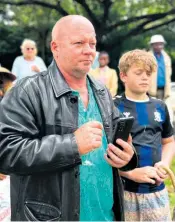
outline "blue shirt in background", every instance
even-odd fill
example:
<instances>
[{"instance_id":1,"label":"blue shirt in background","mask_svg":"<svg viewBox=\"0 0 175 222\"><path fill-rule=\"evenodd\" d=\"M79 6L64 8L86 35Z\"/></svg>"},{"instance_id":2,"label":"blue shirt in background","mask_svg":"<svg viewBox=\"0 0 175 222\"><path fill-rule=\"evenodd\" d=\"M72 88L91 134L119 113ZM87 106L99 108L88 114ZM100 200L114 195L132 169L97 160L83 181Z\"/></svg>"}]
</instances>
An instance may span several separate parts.
<instances>
[{"instance_id":1,"label":"blue shirt in background","mask_svg":"<svg viewBox=\"0 0 175 222\"><path fill-rule=\"evenodd\" d=\"M82 165L80 167L80 221L114 221L114 215L112 210L113 204L113 180L112 167L105 161L104 157L104 153L106 153L107 145L107 138L103 129L102 146L87 154L81 156L82 161ZM90 121L98 121L102 123L102 118L91 88L89 82L88 83L89 101L87 109L85 108L78 91L73 91L72 93L77 96L78 96L79 100L78 105L79 112L78 117L78 123L79 127L84 124Z\"/></svg>"},{"instance_id":2,"label":"blue shirt in background","mask_svg":"<svg viewBox=\"0 0 175 222\"><path fill-rule=\"evenodd\" d=\"M158 67L157 74L157 84L158 88L161 88L165 87L166 80L165 79L165 67L164 58L162 53L159 55L158 56L155 52L154 55L156 58Z\"/></svg>"}]
</instances>

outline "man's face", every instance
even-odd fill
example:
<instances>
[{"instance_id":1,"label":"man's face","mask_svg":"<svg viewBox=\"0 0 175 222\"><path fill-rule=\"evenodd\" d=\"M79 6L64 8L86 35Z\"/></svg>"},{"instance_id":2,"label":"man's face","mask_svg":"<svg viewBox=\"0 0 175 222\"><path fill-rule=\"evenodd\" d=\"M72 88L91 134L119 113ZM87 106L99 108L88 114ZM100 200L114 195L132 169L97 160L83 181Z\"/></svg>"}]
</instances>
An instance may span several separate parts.
<instances>
[{"instance_id":1,"label":"man's face","mask_svg":"<svg viewBox=\"0 0 175 222\"><path fill-rule=\"evenodd\" d=\"M101 54L99 58L100 67L104 67L109 64L109 56L106 54Z\"/></svg>"},{"instance_id":2,"label":"man's face","mask_svg":"<svg viewBox=\"0 0 175 222\"><path fill-rule=\"evenodd\" d=\"M152 76L151 73L145 70L144 66L140 65L139 66L134 64L129 69L126 74L122 73L120 75L121 79L124 83L126 88L133 93L138 94L142 94L146 92L148 92L150 85Z\"/></svg>"},{"instance_id":3,"label":"man's face","mask_svg":"<svg viewBox=\"0 0 175 222\"><path fill-rule=\"evenodd\" d=\"M162 51L164 47L164 43L160 42L156 42L158 43L153 43L152 46L153 51L156 53L161 53L161 51Z\"/></svg>"},{"instance_id":4,"label":"man's face","mask_svg":"<svg viewBox=\"0 0 175 222\"><path fill-rule=\"evenodd\" d=\"M23 47L22 52L25 58L26 57L34 58L36 54L36 47L34 45L27 43L29 44L27 44Z\"/></svg>"},{"instance_id":5,"label":"man's face","mask_svg":"<svg viewBox=\"0 0 175 222\"><path fill-rule=\"evenodd\" d=\"M56 60L60 68L61 68L67 73L76 77L76 78L80 78L88 73L90 69L96 54L96 37L94 29L90 26L88 25L84 25L80 24L80 26L72 27L62 39L62 41L56 42L57 46L54 50L52 48L52 52L53 52L55 56L54 57Z\"/></svg>"}]
</instances>

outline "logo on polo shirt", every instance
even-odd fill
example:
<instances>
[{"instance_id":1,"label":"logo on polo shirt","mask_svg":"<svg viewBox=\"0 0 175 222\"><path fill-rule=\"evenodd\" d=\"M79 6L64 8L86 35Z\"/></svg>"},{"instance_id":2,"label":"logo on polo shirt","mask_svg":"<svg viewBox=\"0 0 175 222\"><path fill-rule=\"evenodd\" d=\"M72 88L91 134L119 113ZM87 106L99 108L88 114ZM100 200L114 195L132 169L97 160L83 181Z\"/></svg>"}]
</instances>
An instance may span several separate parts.
<instances>
[{"instance_id":1,"label":"logo on polo shirt","mask_svg":"<svg viewBox=\"0 0 175 222\"><path fill-rule=\"evenodd\" d=\"M158 122L162 122L163 121L161 115L161 113L157 111L155 111L154 114L155 118L153 119Z\"/></svg>"},{"instance_id":2,"label":"logo on polo shirt","mask_svg":"<svg viewBox=\"0 0 175 222\"><path fill-rule=\"evenodd\" d=\"M130 112L123 112L123 114L125 117L129 117L130 116Z\"/></svg>"}]
</instances>

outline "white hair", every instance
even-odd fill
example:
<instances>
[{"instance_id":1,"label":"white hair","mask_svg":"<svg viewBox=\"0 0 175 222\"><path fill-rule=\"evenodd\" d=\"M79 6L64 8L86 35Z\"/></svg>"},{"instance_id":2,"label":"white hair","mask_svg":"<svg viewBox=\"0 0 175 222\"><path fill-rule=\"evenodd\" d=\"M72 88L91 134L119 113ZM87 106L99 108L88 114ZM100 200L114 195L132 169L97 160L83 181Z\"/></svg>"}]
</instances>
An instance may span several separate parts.
<instances>
[{"instance_id":1,"label":"white hair","mask_svg":"<svg viewBox=\"0 0 175 222\"><path fill-rule=\"evenodd\" d=\"M20 49L24 49L25 45L30 44L34 46L36 49L36 42L30 39L24 39L20 47L22 48Z\"/></svg>"}]
</instances>

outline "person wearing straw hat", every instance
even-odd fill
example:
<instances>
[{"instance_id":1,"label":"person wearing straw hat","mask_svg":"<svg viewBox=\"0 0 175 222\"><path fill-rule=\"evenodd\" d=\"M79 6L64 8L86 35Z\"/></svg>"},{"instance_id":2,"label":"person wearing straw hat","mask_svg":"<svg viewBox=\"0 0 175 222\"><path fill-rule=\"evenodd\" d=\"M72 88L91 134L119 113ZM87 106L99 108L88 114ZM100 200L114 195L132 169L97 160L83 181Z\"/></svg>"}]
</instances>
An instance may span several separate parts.
<instances>
[{"instance_id":1,"label":"person wearing straw hat","mask_svg":"<svg viewBox=\"0 0 175 222\"><path fill-rule=\"evenodd\" d=\"M163 100L168 98L170 96L171 90L171 85L170 87L172 70L171 63L171 59L164 49L164 45L167 43L162 35L153 35L149 43L151 48L151 52L152 52L156 59L158 68L157 70L158 71L153 74L152 81L149 92L150 94L151 95Z\"/></svg>"},{"instance_id":2,"label":"person wearing straw hat","mask_svg":"<svg viewBox=\"0 0 175 222\"><path fill-rule=\"evenodd\" d=\"M15 80L16 80L16 76L13 74L7 69L3 67L0 67L0 101L1 101L6 92L12 87L14 79Z\"/></svg>"}]
</instances>

